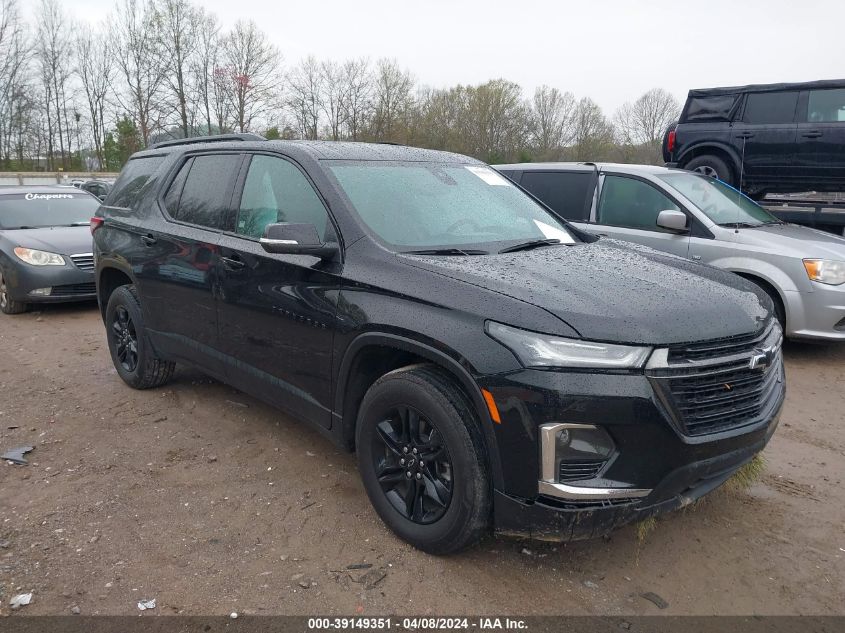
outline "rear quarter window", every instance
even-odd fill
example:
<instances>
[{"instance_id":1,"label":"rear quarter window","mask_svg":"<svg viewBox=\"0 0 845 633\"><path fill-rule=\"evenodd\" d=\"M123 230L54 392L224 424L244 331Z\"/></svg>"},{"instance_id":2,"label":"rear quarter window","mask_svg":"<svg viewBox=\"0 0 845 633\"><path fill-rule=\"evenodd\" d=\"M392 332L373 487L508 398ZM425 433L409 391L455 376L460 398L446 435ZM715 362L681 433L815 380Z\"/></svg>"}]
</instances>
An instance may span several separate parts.
<instances>
[{"instance_id":1,"label":"rear quarter window","mask_svg":"<svg viewBox=\"0 0 845 633\"><path fill-rule=\"evenodd\" d=\"M689 99L684 116L683 122L726 121L730 121L733 110L740 95L712 95L714 96L693 97Z\"/></svg>"},{"instance_id":2,"label":"rear quarter window","mask_svg":"<svg viewBox=\"0 0 845 633\"><path fill-rule=\"evenodd\" d=\"M543 172L527 171L522 176L521 185L547 205L559 215L571 221L587 221L590 207L587 203L587 197L592 195L590 188L591 174L586 172Z\"/></svg>"},{"instance_id":3,"label":"rear quarter window","mask_svg":"<svg viewBox=\"0 0 845 633\"><path fill-rule=\"evenodd\" d=\"M148 156L129 160L122 170L105 202L106 206L133 209L146 192L152 176L164 160L164 156Z\"/></svg>"}]
</instances>

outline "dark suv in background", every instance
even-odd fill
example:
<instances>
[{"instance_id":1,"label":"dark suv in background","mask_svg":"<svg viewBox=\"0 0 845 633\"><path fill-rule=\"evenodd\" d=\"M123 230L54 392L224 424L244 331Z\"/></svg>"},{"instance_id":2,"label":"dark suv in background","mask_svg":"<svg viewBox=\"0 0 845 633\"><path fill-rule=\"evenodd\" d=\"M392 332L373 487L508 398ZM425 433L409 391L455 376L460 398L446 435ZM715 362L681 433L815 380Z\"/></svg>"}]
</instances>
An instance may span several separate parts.
<instances>
[{"instance_id":1,"label":"dark suv in background","mask_svg":"<svg viewBox=\"0 0 845 633\"><path fill-rule=\"evenodd\" d=\"M824 81L691 90L677 124L669 129L664 140L664 157L669 167L680 167L715 177L757 198L769 193L845 190L845 80Z\"/></svg>"},{"instance_id":2,"label":"dark suv in background","mask_svg":"<svg viewBox=\"0 0 845 633\"><path fill-rule=\"evenodd\" d=\"M485 164L460 155L395 146L352 143L269 141L246 137L168 142L132 156L92 224L99 300L114 366L125 383L140 390L165 384L177 362L195 367L306 421L346 449L355 450L364 486L377 513L400 537L431 553L451 552L473 543L494 526L501 532L561 540L598 536L617 526L684 505L715 488L763 448L775 430L784 395L781 333L768 298L734 275L650 250L596 237L570 226Z\"/></svg>"}]
</instances>

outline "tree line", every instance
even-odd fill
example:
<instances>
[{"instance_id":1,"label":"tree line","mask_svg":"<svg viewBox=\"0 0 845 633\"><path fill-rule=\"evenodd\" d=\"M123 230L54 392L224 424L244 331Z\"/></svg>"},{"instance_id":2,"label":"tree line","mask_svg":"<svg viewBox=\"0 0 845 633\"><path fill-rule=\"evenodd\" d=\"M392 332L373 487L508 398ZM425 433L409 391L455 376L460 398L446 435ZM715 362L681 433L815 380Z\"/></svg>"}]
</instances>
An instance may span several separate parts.
<instances>
[{"instance_id":1,"label":"tree line","mask_svg":"<svg viewBox=\"0 0 845 633\"><path fill-rule=\"evenodd\" d=\"M681 110L676 99L662 88L652 89L608 117L594 101L545 84L528 96L517 83L495 78L482 84L437 88L422 85L394 59L323 60L310 56L290 64L254 21L241 21L224 30L215 15L189 0L120 0L96 27L80 23L66 12L59 0L39 0L31 24L24 18L19 0L0 0L0 169L118 170L131 153L163 139L234 132L257 132L269 138L381 141L459 152L490 162L550 160L660 162L662 132Z\"/></svg>"}]
</instances>

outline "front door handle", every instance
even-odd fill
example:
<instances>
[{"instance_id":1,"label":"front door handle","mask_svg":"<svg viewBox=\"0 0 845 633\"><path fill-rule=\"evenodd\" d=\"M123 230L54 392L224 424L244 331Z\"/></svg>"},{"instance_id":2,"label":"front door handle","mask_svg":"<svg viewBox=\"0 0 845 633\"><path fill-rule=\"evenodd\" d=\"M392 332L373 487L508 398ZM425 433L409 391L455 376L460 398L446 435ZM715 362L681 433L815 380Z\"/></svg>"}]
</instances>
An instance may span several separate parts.
<instances>
[{"instance_id":1,"label":"front door handle","mask_svg":"<svg viewBox=\"0 0 845 633\"><path fill-rule=\"evenodd\" d=\"M156 238L152 235L149 234L141 236L141 241L147 246L153 246L157 242Z\"/></svg>"},{"instance_id":2,"label":"front door handle","mask_svg":"<svg viewBox=\"0 0 845 633\"><path fill-rule=\"evenodd\" d=\"M756 135L755 134L751 132L744 132L737 135L737 138L744 139L748 139L752 138Z\"/></svg>"},{"instance_id":3,"label":"front door handle","mask_svg":"<svg viewBox=\"0 0 845 633\"><path fill-rule=\"evenodd\" d=\"M810 131L803 133L802 132L802 137L809 138L818 138L822 136L822 132L817 130L812 130L814 131Z\"/></svg>"},{"instance_id":4,"label":"front door handle","mask_svg":"<svg viewBox=\"0 0 845 633\"><path fill-rule=\"evenodd\" d=\"M224 268L231 271L236 271L244 268L245 263L238 258L222 257L221 258Z\"/></svg>"}]
</instances>

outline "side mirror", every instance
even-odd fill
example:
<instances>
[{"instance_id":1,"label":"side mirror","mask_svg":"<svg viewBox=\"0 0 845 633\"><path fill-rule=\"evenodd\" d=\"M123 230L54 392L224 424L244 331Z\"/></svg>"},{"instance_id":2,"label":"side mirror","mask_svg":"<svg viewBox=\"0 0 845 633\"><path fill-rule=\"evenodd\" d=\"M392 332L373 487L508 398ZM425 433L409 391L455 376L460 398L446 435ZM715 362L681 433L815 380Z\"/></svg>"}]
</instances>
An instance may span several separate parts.
<instances>
[{"instance_id":1,"label":"side mirror","mask_svg":"<svg viewBox=\"0 0 845 633\"><path fill-rule=\"evenodd\" d=\"M322 243L316 228L313 224L297 223L278 223L266 225L263 237L259 241L264 250L270 253L281 254L305 254L315 256L324 259L331 259L338 251L338 245L333 243Z\"/></svg>"},{"instance_id":2,"label":"side mirror","mask_svg":"<svg viewBox=\"0 0 845 633\"><path fill-rule=\"evenodd\" d=\"M688 217L683 213L676 210L664 210L659 213L656 222L657 226L666 230L677 233L683 233L688 231Z\"/></svg>"}]
</instances>

